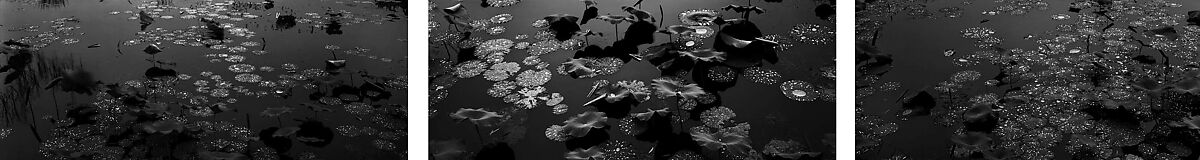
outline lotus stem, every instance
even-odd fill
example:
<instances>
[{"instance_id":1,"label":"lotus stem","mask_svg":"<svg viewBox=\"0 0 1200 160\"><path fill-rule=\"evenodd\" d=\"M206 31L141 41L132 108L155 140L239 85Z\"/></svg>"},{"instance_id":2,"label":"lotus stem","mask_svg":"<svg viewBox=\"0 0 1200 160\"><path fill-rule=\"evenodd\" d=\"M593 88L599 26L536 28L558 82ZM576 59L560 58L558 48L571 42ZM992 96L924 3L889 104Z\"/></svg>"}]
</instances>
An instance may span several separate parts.
<instances>
[{"instance_id":1,"label":"lotus stem","mask_svg":"<svg viewBox=\"0 0 1200 160\"><path fill-rule=\"evenodd\" d=\"M495 129L491 131L489 131L489 135L492 135L501 130L502 129L498 127L498 128ZM505 135L511 134L510 133L510 132L506 132Z\"/></svg>"},{"instance_id":2,"label":"lotus stem","mask_svg":"<svg viewBox=\"0 0 1200 160\"><path fill-rule=\"evenodd\" d=\"M117 52L118 50L118 56L123 55L123 53L121 49L121 41L117 41L115 45L116 47Z\"/></svg>"},{"instance_id":3,"label":"lotus stem","mask_svg":"<svg viewBox=\"0 0 1200 160\"><path fill-rule=\"evenodd\" d=\"M618 25L620 24L614 24L614 31L615 29L614 34L616 35L616 39L619 40L620 40L620 35Z\"/></svg>"},{"instance_id":4,"label":"lotus stem","mask_svg":"<svg viewBox=\"0 0 1200 160\"><path fill-rule=\"evenodd\" d=\"M684 103L681 103L685 98L681 96L679 97L677 97L676 103L678 103L677 105L673 105L675 106L675 110L679 112L684 112L684 111L681 106ZM681 131L682 131L686 132L686 128L683 125L684 122L680 120L676 126L676 123L672 123L672 126Z\"/></svg>"},{"instance_id":5,"label":"lotus stem","mask_svg":"<svg viewBox=\"0 0 1200 160\"><path fill-rule=\"evenodd\" d=\"M662 18L667 18L663 15L665 15L663 10L664 10L661 4L661 1L657 1L659 2L660 16ZM663 26L663 21L659 21L659 25L657 26Z\"/></svg>"},{"instance_id":6,"label":"lotus stem","mask_svg":"<svg viewBox=\"0 0 1200 160\"><path fill-rule=\"evenodd\" d=\"M593 84L592 89L590 89L587 93L588 96L592 95L597 89L597 87L601 86L599 85L594 85Z\"/></svg>"},{"instance_id":7,"label":"lotus stem","mask_svg":"<svg viewBox=\"0 0 1200 160\"><path fill-rule=\"evenodd\" d=\"M32 122L30 122L28 126L30 127L31 131L34 135L38 142L41 143L43 142L43 140L36 126L36 121Z\"/></svg>"},{"instance_id":8,"label":"lotus stem","mask_svg":"<svg viewBox=\"0 0 1200 160\"><path fill-rule=\"evenodd\" d=\"M446 55L446 58L449 59L453 58L449 48L449 44L446 44L446 42L442 42L442 46L444 47L443 50Z\"/></svg>"},{"instance_id":9,"label":"lotus stem","mask_svg":"<svg viewBox=\"0 0 1200 160\"><path fill-rule=\"evenodd\" d=\"M246 126L249 130L249 128L252 128L251 121L249 113L245 113L245 115L244 113L246 121L245 124L246 122Z\"/></svg>"},{"instance_id":10,"label":"lotus stem","mask_svg":"<svg viewBox=\"0 0 1200 160\"><path fill-rule=\"evenodd\" d=\"M34 125L36 125L37 117L31 104L28 103L31 101L31 96L27 96L29 95L25 96L24 97L26 103L25 106L27 110L26 110L29 115L31 120L29 122L33 124ZM26 95L27 94L33 91L26 91Z\"/></svg>"},{"instance_id":11,"label":"lotus stem","mask_svg":"<svg viewBox=\"0 0 1200 160\"><path fill-rule=\"evenodd\" d=\"M476 124L472 123L475 129L476 135L478 139L479 140L481 145L483 145L485 143L481 135L481 134L478 124Z\"/></svg>"},{"instance_id":12,"label":"lotus stem","mask_svg":"<svg viewBox=\"0 0 1200 160\"><path fill-rule=\"evenodd\" d=\"M584 104L583 105L583 106L587 106L606 97L608 95L601 95L597 97Z\"/></svg>"},{"instance_id":13,"label":"lotus stem","mask_svg":"<svg viewBox=\"0 0 1200 160\"><path fill-rule=\"evenodd\" d=\"M57 97L57 92L51 91L52 99L53 102L55 106L55 117L56 119L60 117L60 113L58 112L61 112Z\"/></svg>"}]
</instances>

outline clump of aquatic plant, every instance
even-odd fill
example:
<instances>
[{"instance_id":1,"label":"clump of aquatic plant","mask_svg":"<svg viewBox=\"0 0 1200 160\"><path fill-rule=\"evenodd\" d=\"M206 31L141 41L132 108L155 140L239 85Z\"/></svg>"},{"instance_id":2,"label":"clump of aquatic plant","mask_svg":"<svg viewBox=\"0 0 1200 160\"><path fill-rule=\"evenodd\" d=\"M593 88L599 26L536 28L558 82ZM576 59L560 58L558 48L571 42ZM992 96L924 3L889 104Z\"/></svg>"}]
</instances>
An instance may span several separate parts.
<instances>
[{"instance_id":1,"label":"clump of aquatic plant","mask_svg":"<svg viewBox=\"0 0 1200 160\"><path fill-rule=\"evenodd\" d=\"M603 112L586 112L577 115L571 118L564 122L563 129L567 134L573 137L583 137L587 135L593 129L608 127L607 118Z\"/></svg>"}]
</instances>

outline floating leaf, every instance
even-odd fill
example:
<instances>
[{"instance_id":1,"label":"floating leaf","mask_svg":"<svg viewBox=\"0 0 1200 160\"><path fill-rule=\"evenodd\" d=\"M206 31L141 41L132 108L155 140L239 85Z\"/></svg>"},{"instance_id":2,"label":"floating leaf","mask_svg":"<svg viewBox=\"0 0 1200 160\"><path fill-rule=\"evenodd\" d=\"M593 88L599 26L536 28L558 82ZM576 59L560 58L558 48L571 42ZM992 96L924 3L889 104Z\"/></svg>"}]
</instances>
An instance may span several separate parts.
<instances>
[{"instance_id":1,"label":"floating leaf","mask_svg":"<svg viewBox=\"0 0 1200 160\"><path fill-rule=\"evenodd\" d=\"M658 78L652 80L653 89L658 95L668 97L679 97L685 99L697 98L699 95L706 94L706 92L696 84L686 84L682 81L665 78Z\"/></svg>"},{"instance_id":2,"label":"floating leaf","mask_svg":"<svg viewBox=\"0 0 1200 160\"><path fill-rule=\"evenodd\" d=\"M443 141L431 140L429 149L432 154L431 157L438 160L445 159L459 159L463 157L463 156L468 152L464 150L465 146L462 141L458 140L451 140Z\"/></svg>"},{"instance_id":3,"label":"floating leaf","mask_svg":"<svg viewBox=\"0 0 1200 160\"><path fill-rule=\"evenodd\" d=\"M585 160L602 159L606 156L605 155L602 151L602 149L598 147L591 147L593 148L583 149L577 149L573 151L569 152L565 154L565 158L569 160Z\"/></svg>"},{"instance_id":4,"label":"floating leaf","mask_svg":"<svg viewBox=\"0 0 1200 160\"><path fill-rule=\"evenodd\" d=\"M169 134L183 129L183 124L176 120L161 120L142 125L144 126L141 128L148 133L152 133L152 134L156 133Z\"/></svg>"},{"instance_id":5,"label":"floating leaf","mask_svg":"<svg viewBox=\"0 0 1200 160\"><path fill-rule=\"evenodd\" d=\"M607 121L608 119L603 112L586 112L575 116L564 122L563 128L570 136L577 137L583 137L587 135L593 128L603 128L607 126Z\"/></svg>"},{"instance_id":6,"label":"floating leaf","mask_svg":"<svg viewBox=\"0 0 1200 160\"><path fill-rule=\"evenodd\" d=\"M486 126L492 126L498 123L503 120L506 116L498 114L498 113L485 110L481 108L477 109L460 108L459 110L449 116L453 117L451 118L469 120L473 123L477 125Z\"/></svg>"},{"instance_id":7,"label":"floating leaf","mask_svg":"<svg viewBox=\"0 0 1200 160\"><path fill-rule=\"evenodd\" d=\"M691 133L692 139L697 142L702 146L708 149L722 151L728 151L737 154L742 154L748 152L752 149L748 142L748 137L731 132L722 132L710 133L699 130L693 130Z\"/></svg>"},{"instance_id":8,"label":"floating leaf","mask_svg":"<svg viewBox=\"0 0 1200 160\"><path fill-rule=\"evenodd\" d=\"M679 17L681 22L686 25L704 25L702 26L712 25L713 23L720 15L717 11L711 10L688 10L680 13Z\"/></svg>"},{"instance_id":9,"label":"floating leaf","mask_svg":"<svg viewBox=\"0 0 1200 160\"><path fill-rule=\"evenodd\" d=\"M289 151L292 147L292 140L288 138L284 137L275 137L273 134L281 128L275 127L269 127L259 132L258 139L268 146L278 152L285 152Z\"/></svg>"},{"instance_id":10,"label":"floating leaf","mask_svg":"<svg viewBox=\"0 0 1200 160\"><path fill-rule=\"evenodd\" d=\"M155 44L149 44L143 51L144 53L152 55L163 52L159 46Z\"/></svg>"},{"instance_id":11,"label":"floating leaf","mask_svg":"<svg viewBox=\"0 0 1200 160\"><path fill-rule=\"evenodd\" d=\"M765 147L764 145L763 153L769 155L781 157L788 159L799 159L805 157L816 157L821 154L818 152L804 151L805 147L801 146L800 142L790 140L786 141L778 140L771 140Z\"/></svg>"}]
</instances>

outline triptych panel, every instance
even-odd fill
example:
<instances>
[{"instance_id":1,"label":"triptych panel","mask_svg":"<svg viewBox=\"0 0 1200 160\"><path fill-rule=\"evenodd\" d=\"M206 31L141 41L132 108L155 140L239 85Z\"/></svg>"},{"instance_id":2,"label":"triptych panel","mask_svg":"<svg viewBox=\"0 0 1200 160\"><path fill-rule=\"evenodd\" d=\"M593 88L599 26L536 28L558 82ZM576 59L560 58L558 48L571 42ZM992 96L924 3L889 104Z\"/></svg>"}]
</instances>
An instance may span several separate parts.
<instances>
[{"instance_id":1,"label":"triptych panel","mask_svg":"<svg viewBox=\"0 0 1200 160\"><path fill-rule=\"evenodd\" d=\"M424 159L447 160L480 159L664 160L747 159L829 160L838 159L890 160L927 159L1200 159L1199 65L1196 59L1200 1L1176 0L480 0L1 0L0 5L0 153L0 159L198 159L210 160L281 159Z\"/></svg>"}]
</instances>

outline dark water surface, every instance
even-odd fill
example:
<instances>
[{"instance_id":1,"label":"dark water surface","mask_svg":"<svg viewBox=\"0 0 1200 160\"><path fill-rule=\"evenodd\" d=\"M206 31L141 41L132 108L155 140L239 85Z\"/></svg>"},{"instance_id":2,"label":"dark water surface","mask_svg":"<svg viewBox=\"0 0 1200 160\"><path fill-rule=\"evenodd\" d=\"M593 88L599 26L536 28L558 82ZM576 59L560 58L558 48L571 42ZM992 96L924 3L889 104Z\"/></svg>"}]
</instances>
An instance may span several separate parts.
<instances>
[{"instance_id":1,"label":"dark water surface","mask_svg":"<svg viewBox=\"0 0 1200 160\"><path fill-rule=\"evenodd\" d=\"M430 13L432 22L430 53L433 58L431 96L435 98L430 122L432 147L434 157L450 159L483 156L501 159L514 155L516 159L562 159L568 152L592 149L603 152L611 159L633 159L653 156L658 159L692 159L701 157L718 158L739 155L728 154L694 145L689 127L706 128L700 120L717 117L701 117L701 111L722 105L736 113L736 117L724 124L726 128L744 122L753 128L748 134L749 146L765 157L777 159L763 150L774 139L783 152L798 153L802 151L820 153L819 158L833 158L831 144L821 143L834 129L832 96L816 99L822 95L832 95L833 77L822 76L833 71L820 69L833 67L832 23L813 14L816 7L827 2L804 0L779 3L754 0L748 2L765 10L763 14L750 14L750 19L764 35L774 35L780 43L792 46L778 52L778 63L762 63L762 68L782 75L765 84L755 82L746 74L732 82L729 89L703 88L719 94L718 104L700 104L695 111L680 110L675 97L656 98L652 94L648 100L632 107L607 104L582 105L599 96L589 94L595 81L604 80L614 84L624 80L642 81L646 87L652 87L653 79L667 77L653 64L646 61L631 60L614 73L587 78L575 78L557 71L560 64L577 57L577 49L587 45L610 46L620 37L626 39L631 22L614 25L599 19L591 19L587 24L579 25L582 31L602 32L603 36L574 36L571 41L584 43L578 46L542 54L533 52L539 42L556 44L564 42L550 37L539 38L538 32L548 29L535 27L535 22L553 14L567 14L582 18L587 7L579 0L526 0L507 7L482 7L479 0L462 1L463 10L459 15L464 23L486 24L471 33L471 37L452 36L472 27L449 24L442 9L456 5L457 1L438 0ZM457 55L458 49L495 39L507 39L517 44L511 49L504 47L503 61L520 65L508 78L496 76L507 83L520 83L529 79L518 79L523 71L538 72L544 70L551 73L548 82L526 86L515 85L507 92L517 99L521 89L545 87L545 91L534 97L545 97L529 110L504 101L506 95L490 96L489 91L497 82L486 78L495 62L459 61L464 58L473 59L471 50ZM747 5L748 1L645 0L640 7L658 21L651 23L658 29L684 24L678 19L681 12L696 9L716 10L724 18L740 18L741 14L720 9L730 4ZM692 116L678 123L663 121L669 125L652 126L672 135L647 136L652 140L639 139L633 134L627 134L622 127L639 128L623 119L634 119L622 114L647 112L648 109L668 111L674 116ZM547 136L547 128L563 124L570 118L597 111L605 113L608 126L590 130L586 137L569 138L565 142L553 140ZM783 39L801 37L790 33L794 27L805 24L820 26L828 39L818 45ZM803 81L814 86L806 90L813 100L801 101L789 99L779 87L787 80ZM597 1L597 15L627 15L619 6L630 6L637 2L633 0ZM451 117L461 109L482 109L504 116L476 122ZM638 52L646 52L650 46L662 44L679 37L660 33L653 33L654 43L640 45ZM485 63L483 68L460 79L462 62ZM710 48L721 42L717 34L700 40L699 48ZM555 105L545 105L546 100L553 100L553 94L561 95L565 111L557 113ZM686 75L682 77L684 85L715 77ZM501 14L511 14L511 21L501 23L483 22ZM488 29L503 25L503 33L488 34ZM535 53L540 62L524 60ZM512 151L506 151L495 146L509 146ZM500 124L475 126L496 121ZM530 43L528 49L522 48L522 43ZM713 33L720 28L712 24ZM619 56L620 52L604 52ZM741 67L730 68L741 72ZM814 39L820 36L804 35ZM538 64L546 65L540 70Z\"/></svg>"},{"instance_id":2,"label":"dark water surface","mask_svg":"<svg viewBox=\"0 0 1200 160\"><path fill-rule=\"evenodd\" d=\"M1132 80L1157 79L1170 83L1172 78L1160 76L1164 58L1151 46L1136 46L1134 51L1105 50L1107 41L1137 44L1139 40L1149 43L1175 43L1179 47L1196 46L1191 41L1194 31L1186 20L1188 11L1195 10L1200 3L1193 1L1051 1L1029 0L977 1L929 1L881 0L859 5L857 31L859 42L871 45L894 60L880 76L863 76L880 72L859 70L857 79L859 112L857 122L858 159L978 159L997 158L1022 159L1103 159L1132 156L1149 159L1194 159L1196 154L1182 154L1170 143L1195 144L1188 140L1172 139L1155 132L1126 135L1108 127L1117 120L1082 109L1105 101L1104 94L1117 91L1130 92L1137 96L1148 96L1157 94L1135 90ZM1181 121L1167 115L1195 110L1157 108L1153 111L1143 110L1128 113L1137 115L1137 122L1159 124L1150 126L1164 130L1183 129L1167 124ZM905 102L922 91L931 92L937 101L930 115L904 116ZM981 104L993 107L991 114L1000 119L999 124L985 125L963 121L965 109ZM1193 69L1182 65L1196 63L1191 49L1166 49L1174 74ZM1101 30L1110 23L1114 23L1110 30L1126 30L1127 25L1138 27L1125 36L1087 37L1079 33L1086 28ZM965 38L964 31L974 27L985 28L995 32L989 36L1003 40L981 48L979 39ZM1119 69L1109 70L1117 73L1087 73L1073 68L1092 63L1100 63L1112 68L1128 67L1131 73L1120 73ZM1157 38L1147 30L1173 26L1183 38L1175 41ZM1190 100L1173 98L1143 99L1133 106L1171 106L1180 101ZM977 148L954 141L966 139L971 132L987 135L989 141ZM1082 3L1112 2L1110 14L1117 20L1106 19L1095 12L1104 6L1078 7ZM1102 83L1084 82L1074 78L1091 74L1112 76L1119 80ZM1077 96L1061 101L1048 100L1037 102L1053 96L1034 94L1038 90ZM1132 58L1142 54L1158 61L1154 64L1144 66ZM1036 122L1039 118L1056 119L1038 127L1022 126ZM1147 140L1134 142L1116 142L1120 139L1145 136ZM1100 55L1095 59L1070 58L1087 54ZM1029 103L1013 103L1015 97L1030 98ZM996 129L988 132L970 128L980 126ZM993 78L1000 74L1012 75L1015 79ZM1046 68L1047 64L1056 64L1065 68ZM1102 141L1098 145L1082 142L1087 140ZM1162 149L1155 152L1145 152L1144 148ZM1060 90L1055 87L1076 88L1081 90ZM1072 7L1083 8L1081 12L1071 12ZM1130 25L1140 20L1148 25ZM944 92L943 88L954 88L952 92ZM1079 86L1104 86L1091 89ZM1077 41L1063 42L1067 37ZM1014 68L1027 67L1025 72ZM1072 48L1083 52L1074 54ZM998 53L988 58L987 53ZM954 55L945 55L949 49ZM1148 20L1164 17L1164 20Z\"/></svg>"},{"instance_id":3,"label":"dark water surface","mask_svg":"<svg viewBox=\"0 0 1200 160\"><path fill-rule=\"evenodd\" d=\"M22 71L0 72L0 76L15 77L13 82L2 85L3 124L0 128L0 156L4 159L72 159L79 158L112 159L274 158L315 159L343 158L360 159L395 159L405 157L406 113L404 88L406 15L400 1L361 1L339 0L303 1L254 1L158 0L54 1L0 0L0 39L14 42L5 44L0 64L19 66L20 52L30 52L33 66L17 69ZM56 88L42 89L60 75L67 75ZM294 16L295 21L277 21L277 15ZM162 52L146 51L153 43Z\"/></svg>"}]
</instances>

